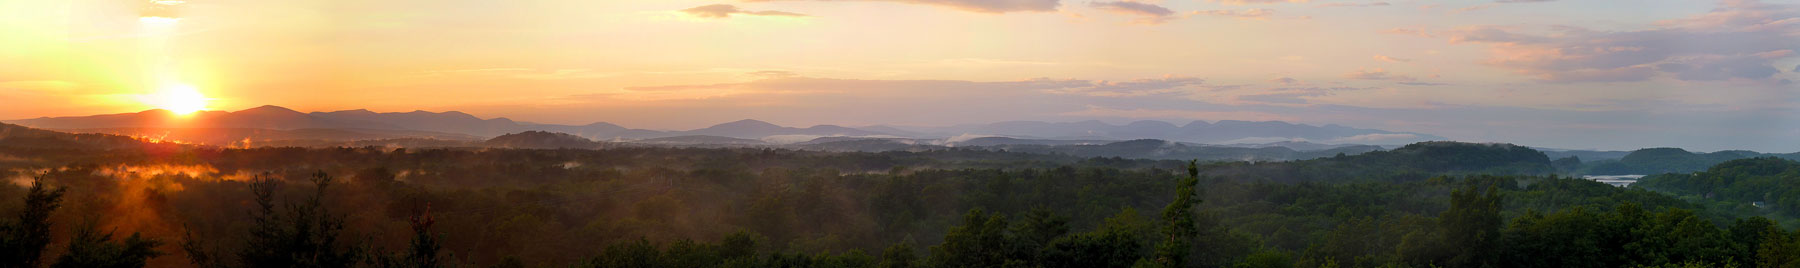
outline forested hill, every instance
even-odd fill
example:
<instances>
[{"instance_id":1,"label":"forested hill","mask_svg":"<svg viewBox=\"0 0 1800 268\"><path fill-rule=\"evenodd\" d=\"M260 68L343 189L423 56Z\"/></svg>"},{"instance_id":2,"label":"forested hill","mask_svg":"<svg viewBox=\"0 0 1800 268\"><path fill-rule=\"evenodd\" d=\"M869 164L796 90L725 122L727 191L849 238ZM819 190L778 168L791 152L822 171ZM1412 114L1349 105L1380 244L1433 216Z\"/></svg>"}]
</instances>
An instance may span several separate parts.
<instances>
[{"instance_id":1,"label":"forested hill","mask_svg":"<svg viewBox=\"0 0 1800 268\"><path fill-rule=\"evenodd\" d=\"M1784 217L1800 217L1800 162L1772 157L1731 160L1697 173L1677 173L1647 176L1633 186L1652 190L1666 192L1700 200L1717 201L1715 205L1737 210L1745 210L1755 212L1767 212ZM1756 203L1762 203L1760 208Z\"/></svg>"},{"instance_id":2,"label":"forested hill","mask_svg":"<svg viewBox=\"0 0 1800 268\"><path fill-rule=\"evenodd\" d=\"M575 135L561 133L538 131L527 131L525 132L502 135L486 141L482 144L489 147L504 148L529 149L593 149L600 148L603 144Z\"/></svg>"},{"instance_id":3,"label":"forested hill","mask_svg":"<svg viewBox=\"0 0 1800 268\"><path fill-rule=\"evenodd\" d=\"M1732 160L1760 157L1775 157L1789 159L1795 159L1800 158L1800 153L1780 154L1772 154L1749 151L1722 151L1707 153L1697 153L1677 148L1647 148L1634 151L1617 160L1594 161L1587 163L1579 173L1588 174L1622 175L1627 174L1644 174L1685 173L1706 170L1710 167Z\"/></svg>"},{"instance_id":4,"label":"forested hill","mask_svg":"<svg viewBox=\"0 0 1800 268\"><path fill-rule=\"evenodd\" d=\"M89 150L136 149L170 149L181 146L176 144L162 144L141 141L131 137L106 134L76 134L37 129L16 125L0 123L0 147L8 147L22 149L43 149L66 150L72 149Z\"/></svg>"},{"instance_id":5,"label":"forested hill","mask_svg":"<svg viewBox=\"0 0 1800 268\"><path fill-rule=\"evenodd\" d=\"M140 255L142 250L100 257L149 259L155 267L282 267L282 263L327 260L346 267L348 262L404 262L415 267L993 267L1010 264L1034 267L1633 267L1678 264L1781 263L1780 255L1759 256L1757 249L1800 252L1783 241L1792 235L1769 221L1712 211L1665 195L1584 180L1541 176L1457 176L1482 172L1545 172L1548 161L1533 151L1505 144L1421 143L1386 152L1306 161L1206 165L1194 171L1221 175L1190 177L1174 162L960 150L916 152L850 153L766 149L614 148L594 150L306 148L194 149L169 155L14 150L0 146L0 154L49 160L15 163L19 169L44 170L38 183L67 191L54 214L13 215L47 197L44 191L0 186L0 224L23 218L51 224L47 254L78 260L95 252L62 249L78 237L82 220L97 220L99 229L117 234L112 241L85 241L103 248L154 248L165 254ZM1298 183L1277 182L1289 174L1305 174ZM134 233L163 244L118 238Z\"/></svg>"},{"instance_id":6,"label":"forested hill","mask_svg":"<svg viewBox=\"0 0 1800 268\"><path fill-rule=\"evenodd\" d=\"M1422 142L1387 151L1375 151L1357 155L1340 155L1335 157L1298 161L1265 163L1225 162L1208 165L1206 169L1208 174L1239 179L1258 180L1281 182L1366 180L1396 182L1421 180L1435 175L1452 174L1479 174L1542 175L1554 173L1555 169L1546 155L1531 148L1509 144L1449 142Z\"/></svg>"}]
</instances>

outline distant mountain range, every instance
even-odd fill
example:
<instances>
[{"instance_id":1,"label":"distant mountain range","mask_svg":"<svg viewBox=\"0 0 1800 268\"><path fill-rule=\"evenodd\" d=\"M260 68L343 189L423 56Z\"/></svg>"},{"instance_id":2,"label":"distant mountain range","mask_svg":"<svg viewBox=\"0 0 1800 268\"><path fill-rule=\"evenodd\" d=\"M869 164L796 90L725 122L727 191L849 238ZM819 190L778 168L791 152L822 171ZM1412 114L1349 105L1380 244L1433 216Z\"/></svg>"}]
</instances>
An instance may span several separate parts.
<instances>
[{"instance_id":1,"label":"distant mountain range","mask_svg":"<svg viewBox=\"0 0 1800 268\"><path fill-rule=\"evenodd\" d=\"M363 120L323 118L296 117L275 106L231 113L209 113L168 121L151 121L108 128L108 122L131 122L120 118L148 115L169 115L160 111L40 121L47 124L84 128L63 132L0 123L0 147L23 148L72 148L101 150L131 148L170 150L198 142L231 147L290 146L305 147L429 147L544 149L593 149L623 147L736 147L865 152L946 150L968 149L1111 158L1222 161L1287 161L1410 151L1404 148L1367 145L1336 145L1297 141L1216 145L1154 139L1118 140L1039 139L1004 137L906 138L866 129L825 126L808 128L793 128L746 120L694 131L655 132L664 135L699 133L765 137L760 139L707 135L681 135L629 140L597 141L581 136L554 131L525 131L484 139L473 135L402 129ZM1531 162L1546 162L1560 173L1575 175L1607 175L1684 173L1700 171L1722 162L1743 158L1770 157L1800 160L1800 153L1777 154L1738 150L1701 153L1675 148L1649 148L1631 151L1588 151L1533 148L1504 145L1505 151L1531 150ZM268 116L304 128L282 129L243 128L272 125L268 122L255 122L255 116ZM1434 148L1438 145L1470 145L1444 147L1481 149L1480 144L1417 142L1407 147ZM810 135L829 135L798 142L776 143L769 137L800 138ZM1461 161L1446 156L1419 155L1421 161ZM334 124L369 128L325 128ZM216 124L191 127L180 122ZM531 127L556 126L514 123ZM475 119L481 122L511 122L501 121ZM624 133L614 128L610 133ZM453 116L461 113L440 113Z\"/></svg>"},{"instance_id":2,"label":"distant mountain range","mask_svg":"<svg viewBox=\"0 0 1800 268\"><path fill-rule=\"evenodd\" d=\"M921 127L880 125L861 127L820 125L802 128L783 126L747 119L687 131L666 131L629 128L604 122L581 125L538 124L502 118L485 119L462 112L430 112L422 111L381 113L365 110L305 113L278 106L262 106L234 112L208 111L181 117L165 110L149 110L145 112L71 117L52 117L5 121L12 124L61 131L159 137L222 145L237 142L265 142L285 140L322 140L335 141L408 138L459 140L476 140L529 131L565 133L598 141L645 141L668 144L714 142L722 139L701 137L732 138L731 144L757 143L741 140L754 140L770 144L794 144L828 137L935 139L946 145L971 142L992 145L1001 138L1030 143L1076 143L1085 144L1145 139L1211 144L1263 144L1285 142L1300 142L1320 144L1403 144L1444 138L1427 134L1355 128L1334 125L1316 126L1275 121L1195 121L1181 126L1159 121L1139 121L1117 126L1097 121L1059 122L1018 121L938 127Z\"/></svg>"},{"instance_id":3,"label":"distant mountain range","mask_svg":"<svg viewBox=\"0 0 1800 268\"><path fill-rule=\"evenodd\" d=\"M1086 121L1061 123L1030 121L1013 121L985 124L929 127L877 126L869 129L884 129L899 130L929 136L989 135L1041 139L1072 140L1118 140L1151 139L1210 144L1266 143L1300 141L1331 144L1404 144L1421 141L1442 140L1446 138L1427 134L1355 128L1336 125L1316 126L1275 121L1246 121L1226 120L1214 122L1196 121L1180 126L1160 121L1137 121L1121 125L1114 125L1094 120Z\"/></svg>"}]
</instances>

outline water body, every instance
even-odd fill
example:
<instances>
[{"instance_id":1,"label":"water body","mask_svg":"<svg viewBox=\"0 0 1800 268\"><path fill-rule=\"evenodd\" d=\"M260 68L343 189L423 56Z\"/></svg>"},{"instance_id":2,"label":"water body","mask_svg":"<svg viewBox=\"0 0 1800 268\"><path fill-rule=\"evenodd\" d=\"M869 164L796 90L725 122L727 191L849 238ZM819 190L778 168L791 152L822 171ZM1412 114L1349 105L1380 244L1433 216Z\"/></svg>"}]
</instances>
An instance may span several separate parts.
<instances>
[{"instance_id":1,"label":"water body","mask_svg":"<svg viewBox=\"0 0 1800 268\"><path fill-rule=\"evenodd\" d=\"M1585 179L1605 183L1618 187L1628 187L1629 185L1634 183L1647 175L1588 175L1582 177Z\"/></svg>"}]
</instances>

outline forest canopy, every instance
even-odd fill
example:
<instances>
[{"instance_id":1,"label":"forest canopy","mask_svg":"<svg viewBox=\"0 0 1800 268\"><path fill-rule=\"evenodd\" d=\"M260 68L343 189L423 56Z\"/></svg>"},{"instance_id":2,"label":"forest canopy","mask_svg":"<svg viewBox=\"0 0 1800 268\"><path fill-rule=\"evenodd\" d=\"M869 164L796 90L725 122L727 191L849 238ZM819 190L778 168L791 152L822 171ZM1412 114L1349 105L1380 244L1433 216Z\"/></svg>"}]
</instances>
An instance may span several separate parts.
<instances>
[{"instance_id":1,"label":"forest canopy","mask_svg":"<svg viewBox=\"0 0 1800 268\"><path fill-rule=\"evenodd\" d=\"M1183 162L956 149L909 152L830 152L749 148L675 148L547 149L342 147L338 148L82 147L0 146L0 166L13 171L15 187L0 187L5 253L34 261L7 267L63 266L104 261L113 267L543 267L1000 267L1501 267L1778 266L1800 260L1800 236L1761 211L1731 208L1683 196L1703 193L1710 200L1749 200L1769 193L1795 174L1794 162L1768 158L1731 161L1699 174L1672 174L1646 178L1641 187L1624 188L1559 175L1554 163L1541 152L1515 145L1430 142L1362 154L1283 162Z\"/></svg>"}]
</instances>

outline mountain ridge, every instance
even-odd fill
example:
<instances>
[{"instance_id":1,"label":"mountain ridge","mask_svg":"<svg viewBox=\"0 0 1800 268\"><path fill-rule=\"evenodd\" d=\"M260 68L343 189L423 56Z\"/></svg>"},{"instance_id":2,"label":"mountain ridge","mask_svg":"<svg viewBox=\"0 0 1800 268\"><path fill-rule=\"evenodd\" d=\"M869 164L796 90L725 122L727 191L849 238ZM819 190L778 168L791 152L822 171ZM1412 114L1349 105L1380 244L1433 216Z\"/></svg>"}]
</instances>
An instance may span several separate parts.
<instances>
[{"instance_id":1,"label":"mountain ridge","mask_svg":"<svg viewBox=\"0 0 1800 268\"><path fill-rule=\"evenodd\" d=\"M884 125L853 127L825 124L806 127L790 127L753 119L744 119L691 130L658 130L636 129L605 122L596 122L583 125L544 124L518 121L503 117L485 118L459 111L432 112L421 110L406 112L377 112L365 109L305 113L279 106L265 105L237 111L206 111L180 116L168 111L153 109L140 112L0 121L38 128L75 131L92 130L212 128L217 129L263 129L289 131L305 129L358 129L367 132L402 133L414 131L424 135L401 136L417 138L438 138L464 136L470 139L483 139L529 131L566 133L597 141L623 141L688 136L711 136L762 140L777 144L807 141L822 137L909 138L1006 137L1028 140L1121 141L1143 139L1156 139L1177 142L1216 144L1294 142L1333 144L1403 144L1444 138L1427 134L1346 127L1334 124L1318 126L1277 121L1197 120L1181 125L1164 121L1140 120L1117 125L1095 120L1069 122L1013 121L933 127L903 127ZM109 133L131 135L114 131Z\"/></svg>"}]
</instances>

